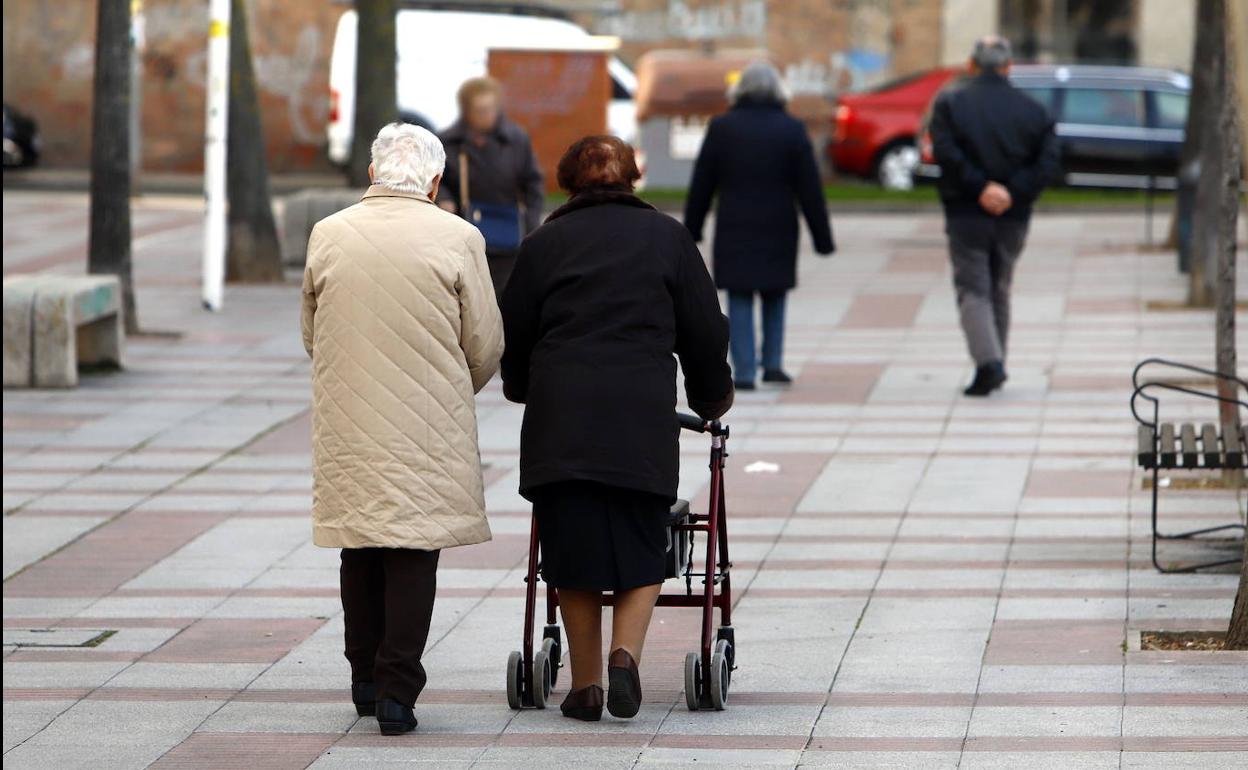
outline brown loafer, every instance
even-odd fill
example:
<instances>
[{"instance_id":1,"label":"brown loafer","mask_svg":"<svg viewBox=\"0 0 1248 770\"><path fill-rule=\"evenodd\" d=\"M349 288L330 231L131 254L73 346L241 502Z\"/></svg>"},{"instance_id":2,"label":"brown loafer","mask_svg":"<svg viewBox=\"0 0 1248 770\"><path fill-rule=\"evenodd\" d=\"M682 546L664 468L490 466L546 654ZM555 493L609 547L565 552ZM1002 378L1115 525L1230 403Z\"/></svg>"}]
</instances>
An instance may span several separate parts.
<instances>
[{"instance_id":1,"label":"brown loafer","mask_svg":"<svg viewBox=\"0 0 1248 770\"><path fill-rule=\"evenodd\" d=\"M642 700L642 694L638 669L636 662L629 652L621 648L612 652L608 661L608 670L609 688L607 702L607 709L614 716L621 718L631 718L638 713Z\"/></svg>"},{"instance_id":2,"label":"brown loafer","mask_svg":"<svg viewBox=\"0 0 1248 770\"><path fill-rule=\"evenodd\" d=\"M603 688L598 685L590 685L590 686L569 692L560 706L563 716L584 721L600 721L603 709Z\"/></svg>"}]
</instances>

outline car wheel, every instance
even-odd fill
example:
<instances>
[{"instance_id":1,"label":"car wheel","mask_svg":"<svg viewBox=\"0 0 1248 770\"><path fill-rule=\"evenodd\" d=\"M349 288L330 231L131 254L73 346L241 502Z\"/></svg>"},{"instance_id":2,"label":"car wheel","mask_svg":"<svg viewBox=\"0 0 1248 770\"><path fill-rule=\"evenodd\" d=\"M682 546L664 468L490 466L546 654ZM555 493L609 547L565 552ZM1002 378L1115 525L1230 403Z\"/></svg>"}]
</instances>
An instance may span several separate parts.
<instances>
[{"instance_id":1,"label":"car wheel","mask_svg":"<svg viewBox=\"0 0 1248 770\"><path fill-rule=\"evenodd\" d=\"M890 146L883 151L877 164L877 180L884 189L893 190L909 190L914 188L914 175L921 161L919 150L913 142L899 142Z\"/></svg>"}]
</instances>

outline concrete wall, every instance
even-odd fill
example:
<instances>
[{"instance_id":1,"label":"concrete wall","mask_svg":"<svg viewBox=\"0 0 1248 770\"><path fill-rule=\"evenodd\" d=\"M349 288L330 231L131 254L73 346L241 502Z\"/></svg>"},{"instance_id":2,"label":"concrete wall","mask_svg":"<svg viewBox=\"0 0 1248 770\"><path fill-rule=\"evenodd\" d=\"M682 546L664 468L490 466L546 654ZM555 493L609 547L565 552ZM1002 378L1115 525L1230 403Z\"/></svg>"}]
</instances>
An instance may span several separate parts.
<instances>
[{"instance_id":1,"label":"concrete wall","mask_svg":"<svg viewBox=\"0 0 1248 770\"><path fill-rule=\"evenodd\" d=\"M1190 71L1195 34L1195 18L1196 0L1137 0L1139 4L1137 39L1140 65L1172 68L1186 71ZM1231 0L1238 3L1243 0Z\"/></svg>"},{"instance_id":2,"label":"concrete wall","mask_svg":"<svg viewBox=\"0 0 1248 770\"><path fill-rule=\"evenodd\" d=\"M965 64L977 39L987 34L997 33L999 29L999 0L944 0L941 18L942 36L940 62L945 65Z\"/></svg>"},{"instance_id":3,"label":"concrete wall","mask_svg":"<svg viewBox=\"0 0 1248 770\"><path fill-rule=\"evenodd\" d=\"M45 145L42 163L51 167L85 167L88 163L96 4L90 0L3 0L3 99L38 120ZM252 39L266 139L272 170L277 172L326 169L323 150L328 106L328 65L334 27L344 7L329 0L249 0ZM208 0L145 0L146 43L141 56L143 163L146 170L193 172L202 168Z\"/></svg>"}]
</instances>

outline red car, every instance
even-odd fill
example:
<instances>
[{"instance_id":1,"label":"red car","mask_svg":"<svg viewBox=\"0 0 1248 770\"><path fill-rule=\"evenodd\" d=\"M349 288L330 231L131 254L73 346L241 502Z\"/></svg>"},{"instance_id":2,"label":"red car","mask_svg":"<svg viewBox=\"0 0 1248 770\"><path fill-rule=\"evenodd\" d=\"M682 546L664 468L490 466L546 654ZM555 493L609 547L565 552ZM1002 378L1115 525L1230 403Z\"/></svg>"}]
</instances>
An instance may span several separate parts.
<instances>
[{"instance_id":1,"label":"red car","mask_svg":"<svg viewBox=\"0 0 1248 770\"><path fill-rule=\"evenodd\" d=\"M908 189L913 186L913 175L921 160L917 146L921 122L932 99L941 87L964 70L960 68L941 68L903 77L860 92L842 94L837 101L832 138L826 151L837 172L873 178L887 189Z\"/></svg>"}]
</instances>

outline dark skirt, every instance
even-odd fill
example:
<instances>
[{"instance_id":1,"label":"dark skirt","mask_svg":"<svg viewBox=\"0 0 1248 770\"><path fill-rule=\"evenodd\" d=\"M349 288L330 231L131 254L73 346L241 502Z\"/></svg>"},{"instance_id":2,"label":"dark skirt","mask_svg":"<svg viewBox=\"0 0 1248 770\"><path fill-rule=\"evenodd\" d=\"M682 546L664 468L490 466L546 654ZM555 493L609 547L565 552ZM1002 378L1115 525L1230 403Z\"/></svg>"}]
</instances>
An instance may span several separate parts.
<instances>
[{"instance_id":1,"label":"dark skirt","mask_svg":"<svg viewBox=\"0 0 1248 770\"><path fill-rule=\"evenodd\" d=\"M543 579L556 588L590 591L620 591L663 582L665 570L664 557L667 545L666 522L670 504L666 498L657 494L611 486L592 481L567 481L543 485L532 490L533 510L538 523Z\"/></svg>"}]
</instances>

